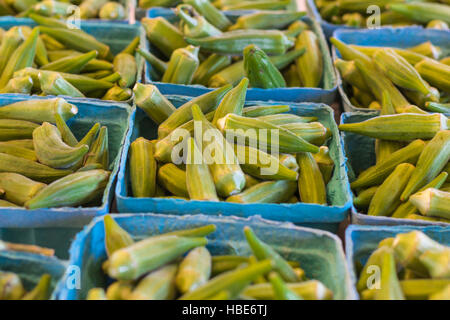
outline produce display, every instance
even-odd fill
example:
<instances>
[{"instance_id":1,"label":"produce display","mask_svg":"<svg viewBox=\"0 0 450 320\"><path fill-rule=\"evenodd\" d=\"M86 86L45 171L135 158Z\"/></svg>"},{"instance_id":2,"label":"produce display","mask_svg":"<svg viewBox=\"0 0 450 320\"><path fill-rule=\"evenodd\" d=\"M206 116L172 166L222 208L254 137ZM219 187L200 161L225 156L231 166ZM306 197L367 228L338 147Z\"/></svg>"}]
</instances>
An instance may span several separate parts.
<instances>
[{"instance_id":1,"label":"produce display","mask_svg":"<svg viewBox=\"0 0 450 320\"><path fill-rule=\"evenodd\" d=\"M186 85L195 84L216 88L229 84L235 86L246 76L249 80L249 87L267 89L289 87L323 87L324 59L319 43L318 37L308 24L299 19L306 13L285 10L259 11L240 16L234 23L220 11L209 7L201 1L186 1L185 4L178 5L174 11L180 21L173 24L162 17L142 19L142 23L152 48L156 48L160 52L137 50L151 66L150 73L152 81Z\"/></svg>"},{"instance_id":2,"label":"produce display","mask_svg":"<svg viewBox=\"0 0 450 320\"><path fill-rule=\"evenodd\" d=\"M108 215L104 217L105 237L104 241L108 258L103 264L103 271L114 281L106 288L95 288L90 290L87 296L87 300L170 300L174 299L189 300L233 300L238 298L245 299L276 300L327 300L333 298L333 292L318 280L307 280L305 274L298 261L287 261L269 245L260 240L250 227L245 227L243 231L253 254L249 257L233 255L212 255L208 249L208 235L216 231L216 225L207 225L199 228L182 230L156 235L136 241Z\"/></svg>"},{"instance_id":3,"label":"produce display","mask_svg":"<svg viewBox=\"0 0 450 320\"><path fill-rule=\"evenodd\" d=\"M134 85L138 73L135 55L135 51L140 41L139 37L132 39L128 47L114 57L109 46L97 40L92 36L79 29L70 29L64 21L33 14L29 15L39 26L32 29L26 26L13 27L4 33L0 47L0 93L10 93L52 95L60 95L83 98L84 97L118 101L125 101L130 99L132 94L130 87Z\"/></svg>"},{"instance_id":4,"label":"produce display","mask_svg":"<svg viewBox=\"0 0 450 320\"><path fill-rule=\"evenodd\" d=\"M376 139L375 146L376 164L360 173L358 177L351 183L351 187L357 195L354 199L354 203L357 208L372 216L387 216L395 218L415 219L450 223L450 194L448 190L448 166L450 158L450 131L447 126L447 117L440 113L428 114L405 113L399 114L384 113L385 115L378 116L359 123L344 123L339 126L340 130L370 137ZM392 104L386 98L382 110L393 109Z\"/></svg>"},{"instance_id":5,"label":"produce display","mask_svg":"<svg viewBox=\"0 0 450 320\"><path fill-rule=\"evenodd\" d=\"M109 179L108 129L97 122L79 142L65 122L78 113L77 107L60 98L46 100L31 100L14 103L0 108L0 207L9 207L13 208L24 207L28 209L50 208L86 205L91 206L97 204L102 196Z\"/></svg>"},{"instance_id":6,"label":"produce display","mask_svg":"<svg viewBox=\"0 0 450 320\"><path fill-rule=\"evenodd\" d=\"M436 1L430 0L425 1L385 0L373 0L369 1L363 0L315 0L316 5L322 19L333 24L342 25L361 28L378 23L382 26L407 27L413 25L422 25L430 28L448 30L450 22L450 3L445 0ZM373 10L367 10L372 6L377 6L381 14L375 17Z\"/></svg>"},{"instance_id":7,"label":"produce display","mask_svg":"<svg viewBox=\"0 0 450 320\"><path fill-rule=\"evenodd\" d=\"M328 148L325 144L329 137L329 130L314 117L303 117L287 113L290 107L285 105L243 107L249 80L245 77L236 87L228 85L193 99L176 109L158 90L154 85L137 85L134 90L138 107L144 110L151 119L158 123L158 139L151 141L141 137L132 142L129 157L130 178L133 197L175 197L183 199L210 201L217 201L221 200L238 203L295 203L300 202L327 205L327 185L333 173L334 162L328 153ZM238 139L231 141L229 138L232 133ZM253 137L248 133L254 131ZM182 153L184 158L177 157ZM272 136L275 132L279 137Z\"/></svg>"},{"instance_id":8,"label":"produce display","mask_svg":"<svg viewBox=\"0 0 450 320\"><path fill-rule=\"evenodd\" d=\"M30 14L36 14L48 17L61 18L86 19L121 20L127 19L126 3L122 1L96 0L77 0L71 1L41 0L2 0L0 3L0 16L30 17Z\"/></svg>"},{"instance_id":9,"label":"produce display","mask_svg":"<svg viewBox=\"0 0 450 320\"><path fill-rule=\"evenodd\" d=\"M362 300L450 300L450 247L433 240L421 231L413 231L408 233L401 233L393 237L382 240L375 251L373 251L361 271L356 286ZM379 277L375 282L371 279L375 267L379 272Z\"/></svg>"},{"instance_id":10,"label":"produce display","mask_svg":"<svg viewBox=\"0 0 450 320\"><path fill-rule=\"evenodd\" d=\"M342 58L336 59L334 63L344 82L346 91L352 104L359 108L382 110L383 94L387 95L394 108L391 112L400 113L423 113L433 112L448 113L450 109L450 86L448 82L450 78L450 70L449 59L440 47L434 45L430 42L425 42L417 46L405 49L385 47L377 47L349 45L335 38L329 39L338 50ZM385 109L385 113L390 111Z\"/></svg>"}]
</instances>

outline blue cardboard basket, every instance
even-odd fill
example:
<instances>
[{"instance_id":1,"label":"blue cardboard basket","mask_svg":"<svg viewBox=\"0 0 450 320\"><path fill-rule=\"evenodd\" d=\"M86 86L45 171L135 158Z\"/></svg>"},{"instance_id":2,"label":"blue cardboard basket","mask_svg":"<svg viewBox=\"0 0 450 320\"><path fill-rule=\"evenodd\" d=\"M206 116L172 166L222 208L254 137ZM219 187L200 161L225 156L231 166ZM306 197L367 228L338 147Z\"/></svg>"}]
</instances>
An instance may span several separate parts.
<instances>
[{"instance_id":1,"label":"blue cardboard basket","mask_svg":"<svg viewBox=\"0 0 450 320\"><path fill-rule=\"evenodd\" d=\"M302 20L308 24L316 34L319 40L319 45L323 55L324 70L322 84L323 88L285 88L271 89L249 88L247 92L247 100L302 102L303 101L318 102L327 104L331 104L335 101L337 94L337 80L332 64L328 46L322 32L319 24L315 20L305 16ZM200 85L186 85L172 84L155 81L153 82L150 76L149 68L151 68L150 63L145 63L144 67L145 73L145 83L154 83L163 94L173 94L191 96L198 96L214 89ZM153 8L147 12L148 18L163 17L171 22L177 21L177 17L170 9L164 8ZM241 15L250 13L255 11L226 11L226 15L234 22ZM141 43L149 47L154 54L160 55L157 49L148 44L146 36Z\"/></svg>"},{"instance_id":2,"label":"blue cardboard basket","mask_svg":"<svg viewBox=\"0 0 450 320\"><path fill-rule=\"evenodd\" d=\"M89 20L87 21L81 21L80 28L84 31L93 36L98 40L110 46L110 48L113 54L117 54L127 47L135 37L145 38L145 31L141 28L140 24L129 25L129 24L117 22L107 22L100 20L93 21ZM38 25L32 20L28 18L0 17L0 28L7 30L14 26L27 26L34 27ZM142 82L142 76L144 65L144 59L139 54L135 54L138 72L137 73L137 82ZM81 101L104 101L104 100L89 98L72 98ZM29 95L19 94L15 94L18 96L29 97ZM132 104L132 99L128 99L127 103ZM1 93L0 97L4 95Z\"/></svg>"},{"instance_id":3,"label":"blue cardboard basket","mask_svg":"<svg viewBox=\"0 0 450 320\"><path fill-rule=\"evenodd\" d=\"M128 160L129 144L137 138L142 136L148 139L155 139L157 131L157 125L151 120L139 108L136 114L132 137L125 147L121 162L121 166L118 177L118 183L116 187L116 200L118 211L125 213L137 213L148 212L181 215L187 214L230 215L245 217L257 214L266 219L281 221L289 221L295 223L314 223L337 224L345 219L351 205L351 199L344 157L337 127L334 121L332 109L323 104L303 103L290 103L292 113L304 116L317 116L320 122L330 129L332 133L332 138L328 140L331 156L335 162L335 168L332 178L327 187L329 206L302 203L292 204L241 204L225 202L191 201L176 199L152 198L135 198L131 196L130 191ZM177 107L188 101L189 97L175 96L167 96L172 103ZM259 104L272 105L276 103L250 102L248 104Z\"/></svg>"},{"instance_id":4,"label":"blue cardboard basket","mask_svg":"<svg viewBox=\"0 0 450 320\"><path fill-rule=\"evenodd\" d=\"M127 24L129 23L133 24L136 19L135 14L135 0L118 0L120 1L115 1L113 2L118 2L122 4L124 6L125 10L125 19L123 20L113 20L114 23L123 23ZM107 23L112 21L110 20L105 20L97 18L95 19L90 19L84 20L82 21L97 22L105 22ZM14 19L17 17L13 16L3 16ZM33 20L25 18L31 22ZM70 14L74 11L70 12L67 12Z\"/></svg>"},{"instance_id":5,"label":"blue cardboard basket","mask_svg":"<svg viewBox=\"0 0 450 320\"><path fill-rule=\"evenodd\" d=\"M120 226L132 235L137 241L150 236L177 230L197 227L209 224L216 224L217 231L208 236L209 243L207 247L213 255L250 255L251 253L243 233L243 228L250 225L257 236L270 245L286 259L300 262L308 278L320 280L333 292L336 299L353 299L355 295L354 288L350 286L350 280L340 239L336 236L328 232L298 227L288 223L277 223L266 221L258 217L246 219L231 217L215 217L200 215L193 215L179 217L149 214L122 214L113 216ZM89 289L96 287L105 287L109 278L104 275L101 266L107 257L104 244L104 230L103 217L97 218L79 234L71 246L69 265L81 269L80 289L70 289L65 286L65 279L58 286L56 295L58 299L71 300L84 299Z\"/></svg>"},{"instance_id":6,"label":"blue cardboard basket","mask_svg":"<svg viewBox=\"0 0 450 320\"><path fill-rule=\"evenodd\" d=\"M337 30L333 36L339 40L347 44L351 44L369 46L389 46L401 48L406 48L415 46L427 41L431 41L435 45L441 47L445 56L450 54L450 31L431 29L426 29L417 25L417 27L397 28L386 27L378 29L362 29L354 31L352 30ZM340 73L336 70L339 85L338 89L341 95L344 109L346 111L359 111L366 112L371 110L366 108L358 108L352 105L346 93ZM341 56L333 45L332 51L333 61L337 58Z\"/></svg>"},{"instance_id":7,"label":"blue cardboard basket","mask_svg":"<svg viewBox=\"0 0 450 320\"><path fill-rule=\"evenodd\" d=\"M25 289L28 291L32 290L36 285L43 274L51 274L51 285L52 299L55 296L54 291L58 283L61 286L59 282L63 276L66 268L64 263L54 257L51 257L23 252L7 251L0 251L0 271L16 273L20 278Z\"/></svg>"},{"instance_id":8,"label":"blue cardboard basket","mask_svg":"<svg viewBox=\"0 0 450 320\"><path fill-rule=\"evenodd\" d=\"M359 173L371 166L375 165L376 161L375 154L375 139L349 132L341 132L344 151L347 157L348 176L350 181L355 180ZM433 222L421 220L404 219L388 217L374 216L369 216L366 214L358 213L356 208L353 207L351 213L352 223L362 225L415 225L419 226L430 225L437 225L450 226L449 224L442 222ZM378 115L378 112L355 112L351 113L343 113L341 116L341 123L351 123L362 122Z\"/></svg>"},{"instance_id":9,"label":"blue cardboard basket","mask_svg":"<svg viewBox=\"0 0 450 320\"><path fill-rule=\"evenodd\" d=\"M135 110L124 103L114 103L95 101L81 101L68 98L67 101L74 104L78 107L78 114L72 118L67 122L77 139L81 139L96 122L108 127L109 151L110 162L109 167L111 174L109 180L102 198L102 204L98 207L59 208L28 210L21 208L0 208L0 227L4 228L43 227L55 227L59 226L72 227L81 227L91 220L95 216L109 212L113 194L112 190L119 167L120 158L125 145L129 145L129 140L131 133L130 129L134 118ZM9 95L5 94L0 96L0 106L7 105L15 102L31 99L26 96ZM48 97L33 97L33 99L48 99Z\"/></svg>"},{"instance_id":10,"label":"blue cardboard basket","mask_svg":"<svg viewBox=\"0 0 450 320\"><path fill-rule=\"evenodd\" d=\"M395 237L397 234L406 233L416 230L421 231L433 239L445 245L450 246L450 227L428 226L429 227L407 226L397 226L393 227L379 226L362 226L352 225L347 228L345 235L345 247L347 263L349 267L352 285L355 286L358 280L358 275L355 267L355 263L362 265L366 263L369 257L377 247L379 242L384 239L390 237Z\"/></svg>"}]
</instances>

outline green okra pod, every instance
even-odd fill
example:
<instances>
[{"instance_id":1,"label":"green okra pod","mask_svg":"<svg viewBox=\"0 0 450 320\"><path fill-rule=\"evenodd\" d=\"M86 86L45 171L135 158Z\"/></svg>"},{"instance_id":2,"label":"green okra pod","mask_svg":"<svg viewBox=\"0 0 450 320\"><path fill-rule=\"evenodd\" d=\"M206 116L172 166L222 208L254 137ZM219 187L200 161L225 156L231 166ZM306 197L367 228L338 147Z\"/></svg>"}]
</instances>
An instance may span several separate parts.
<instances>
[{"instance_id":1,"label":"green okra pod","mask_svg":"<svg viewBox=\"0 0 450 320\"><path fill-rule=\"evenodd\" d=\"M154 121L158 124L160 124L166 120L176 109L170 101L163 95L159 91L156 86L152 85L144 85L137 82L133 90L135 95L136 101L136 105L140 108Z\"/></svg>"},{"instance_id":2,"label":"green okra pod","mask_svg":"<svg viewBox=\"0 0 450 320\"><path fill-rule=\"evenodd\" d=\"M305 203L314 203L323 205L327 204L327 195L325 182L323 178L322 174L316 161L312 154L308 152L297 153L297 161L299 165L299 175L298 184L300 200Z\"/></svg>"},{"instance_id":3,"label":"green okra pod","mask_svg":"<svg viewBox=\"0 0 450 320\"><path fill-rule=\"evenodd\" d=\"M199 13L210 23L222 31L228 29L231 25L231 23L224 13L217 9L213 5L210 1L206 0L184 0L184 3L190 5L196 9L198 13Z\"/></svg>"},{"instance_id":4,"label":"green okra pod","mask_svg":"<svg viewBox=\"0 0 450 320\"><path fill-rule=\"evenodd\" d=\"M231 271L225 272L215 277L203 285L194 290L183 295L180 299L183 300L199 300L208 298L216 295L222 291L225 290L229 291L231 299L237 297L244 288L248 286L254 279L269 272L273 267L271 260L264 260L253 265Z\"/></svg>"},{"instance_id":5,"label":"green okra pod","mask_svg":"<svg viewBox=\"0 0 450 320\"><path fill-rule=\"evenodd\" d=\"M281 73L274 65L270 60L266 53L253 44L251 44L244 48L244 53L243 51L244 59L244 67L245 73L249 80L251 86L257 88L264 88L262 89L275 88L286 87L286 83Z\"/></svg>"},{"instance_id":6,"label":"green okra pod","mask_svg":"<svg viewBox=\"0 0 450 320\"><path fill-rule=\"evenodd\" d=\"M412 174L415 168L412 164L404 163L397 166L394 170L378 188L371 201L368 210L368 215L381 216L390 216L397 208L400 204L400 196Z\"/></svg>"},{"instance_id":7,"label":"green okra pod","mask_svg":"<svg viewBox=\"0 0 450 320\"><path fill-rule=\"evenodd\" d=\"M277 55L281 55L294 45L294 42L282 32L277 30L235 30L222 33L221 35L202 38L198 39L190 38L186 38L187 43L198 46L203 50L215 53L237 55L242 55L244 48L248 45L253 44L257 46L262 50L268 54Z\"/></svg>"},{"instance_id":8,"label":"green okra pod","mask_svg":"<svg viewBox=\"0 0 450 320\"><path fill-rule=\"evenodd\" d=\"M158 136L160 139L165 137L171 132L178 127L184 124L192 119L192 114L191 109L192 105L197 104L205 115L207 112L215 110L224 96L232 87L231 85L227 85L220 88L195 98L194 98L178 108L158 127Z\"/></svg>"},{"instance_id":9,"label":"green okra pod","mask_svg":"<svg viewBox=\"0 0 450 320\"><path fill-rule=\"evenodd\" d=\"M155 18L146 18L142 19L142 24L146 32L148 38L151 44L155 46L168 58L170 57L173 51L179 48L185 47L189 44L184 40L182 33L165 19L161 17Z\"/></svg>"},{"instance_id":10,"label":"green okra pod","mask_svg":"<svg viewBox=\"0 0 450 320\"><path fill-rule=\"evenodd\" d=\"M29 209L48 208L70 206L76 206L88 203L91 201L95 200L103 193L109 178L109 172L102 170L89 170L91 171L76 172L58 180L50 184L44 188L30 200L25 203L25 207Z\"/></svg>"},{"instance_id":11,"label":"green okra pod","mask_svg":"<svg viewBox=\"0 0 450 320\"><path fill-rule=\"evenodd\" d=\"M422 215L447 219L450 219L450 193L433 188L430 188L412 195L411 194L410 201L419 210Z\"/></svg>"},{"instance_id":12,"label":"green okra pod","mask_svg":"<svg viewBox=\"0 0 450 320\"><path fill-rule=\"evenodd\" d=\"M173 299L176 293L175 282L175 277L177 273L178 268L176 264L170 264L159 269L151 272L142 279L134 289L131 293L129 297L130 300L166 300Z\"/></svg>"},{"instance_id":13,"label":"green okra pod","mask_svg":"<svg viewBox=\"0 0 450 320\"><path fill-rule=\"evenodd\" d=\"M186 180L186 172L176 166L172 163L167 163L159 168L157 178L160 185L173 194L180 197L189 198L189 194L187 189Z\"/></svg>"},{"instance_id":14,"label":"green okra pod","mask_svg":"<svg viewBox=\"0 0 450 320\"><path fill-rule=\"evenodd\" d=\"M253 253L259 261L260 260L268 259L272 260L274 269L280 274L283 279L289 282L295 282L299 280L297 275L293 269L285 259L270 246L258 238L250 227L244 227L244 233L248 243Z\"/></svg>"},{"instance_id":15,"label":"green okra pod","mask_svg":"<svg viewBox=\"0 0 450 320\"><path fill-rule=\"evenodd\" d=\"M162 235L155 237L151 237L135 243L125 248L115 251L109 259L107 272L110 277L121 280L131 280L136 279L144 274L152 271L170 262L184 254L186 252L196 247L203 246L207 244L206 238L200 237L187 237L172 235Z\"/></svg>"},{"instance_id":16,"label":"green okra pod","mask_svg":"<svg viewBox=\"0 0 450 320\"><path fill-rule=\"evenodd\" d=\"M181 294L197 289L200 286L204 284L209 280L211 273L212 264L211 259L211 255L208 250L204 247L199 247L190 251L180 264L175 280L176 285Z\"/></svg>"},{"instance_id":17,"label":"green okra pod","mask_svg":"<svg viewBox=\"0 0 450 320\"><path fill-rule=\"evenodd\" d=\"M103 219L105 232L105 246L108 257L109 257L116 251L129 246L135 243L130 234L121 227L115 220L111 215L105 215Z\"/></svg>"}]
</instances>

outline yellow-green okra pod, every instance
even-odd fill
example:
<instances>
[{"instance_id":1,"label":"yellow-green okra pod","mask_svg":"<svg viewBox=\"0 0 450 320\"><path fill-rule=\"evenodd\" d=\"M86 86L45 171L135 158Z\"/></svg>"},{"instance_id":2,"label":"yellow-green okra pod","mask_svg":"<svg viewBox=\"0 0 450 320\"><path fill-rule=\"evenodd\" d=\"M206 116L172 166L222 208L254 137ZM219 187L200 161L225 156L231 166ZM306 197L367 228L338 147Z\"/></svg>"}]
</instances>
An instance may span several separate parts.
<instances>
[{"instance_id":1,"label":"yellow-green okra pod","mask_svg":"<svg viewBox=\"0 0 450 320\"><path fill-rule=\"evenodd\" d=\"M415 168L412 164L404 163L397 166L394 170L378 188L370 203L368 210L368 215L379 216L390 216L400 204L400 196L410 178L412 173Z\"/></svg>"},{"instance_id":2,"label":"yellow-green okra pod","mask_svg":"<svg viewBox=\"0 0 450 320\"><path fill-rule=\"evenodd\" d=\"M325 205L327 204L327 197L326 186L322 174L316 161L312 154L308 152L297 153L297 161L299 165L299 173L298 186L299 190L300 200L305 203L313 203Z\"/></svg>"},{"instance_id":3,"label":"yellow-green okra pod","mask_svg":"<svg viewBox=\"0 0 450 320\"><path fill-rule=\"evenodd\" d=\"M414 194L410 197L410 201L413 205L417 207L421 214L425 216L439 217L441 218L450 219L450 193L433 188L429 188L421 192Z\"/></svg>"}]
</instances>

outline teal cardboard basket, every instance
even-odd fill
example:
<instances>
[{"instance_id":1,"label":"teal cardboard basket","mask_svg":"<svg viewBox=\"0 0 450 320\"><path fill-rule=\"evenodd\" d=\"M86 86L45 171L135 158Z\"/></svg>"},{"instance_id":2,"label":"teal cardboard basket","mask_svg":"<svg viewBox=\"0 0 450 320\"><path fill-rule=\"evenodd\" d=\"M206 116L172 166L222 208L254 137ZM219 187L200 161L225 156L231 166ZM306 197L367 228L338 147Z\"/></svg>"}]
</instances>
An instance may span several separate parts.
<instances>
[{"instance_id":1,"label":"teal cardboard basket","mask_svg":"<svg viewBox=\"0 0 450 320\"><path fill-rule=\"evenodd\" d=\"M266 221L258 217L246 219L231 217L219 217L199 215L181 217L149 214L122 214L113 216L118 223L137 240L150 236L177 230L197 227L209 224L215 224L217 228L215 232L209 235L207 248L211 251L212 255L239 255L246 256L251 254L243 232L244 226L250 226L258 237L270 245L286 259L299 262L304 270L308 279L316 279L322 281L334 294L335 299L353 299L355 295L354 289L350 284L350 280L341 243L338 237L328 232L305 228L300 228L288 223L278 223ZM107 257L104 244L105 235L103 217L97 218L78 235L71 247L69 265L80 269L81 279L79 289L66 287L64 278L58 286L56 295L58 299L69 300L85 299L89 289L96 287L103 287L107 285L108 279L103 273L101 266Z\"/></svg>"},{"instance_id":2,"label":"teal cardboard basket","mask_svg":"<svg viewBox=\"0 0 450 320\"><path fill-rule=\"evenodd\" d=\"M329 206L303 203L289 204L241 204L225 202L191 201L176 199L154 198L136 198L132 197L130 188L128 163L129 143L141 136L148 139L155 139L157 134L157 125L146 116L142 110L138 109L136 115L131 139L125 146L121 161L121 167L119 173L118 183L116 187L116 199L118 211L125 213L140 213L147 212L178 215L191 214L221 215L247 217L257 214L266 219L280 221L287 221L304 225L304 224L317 223L335 227L336 232L337 225L346 218L351 205L350 191L346 171L344 155L342 151L340 138L331 108L323 104L305 103L289 103L292 113L302 116L318 116L318 121L331 130L332 136L327 142L331 156L335 162L335 169L327 188ZM178 96L167 96L177 108L191 98ZM276 103L254 101L247 104L262 105L272 105Z\"/></svg>"}]
</instances>

